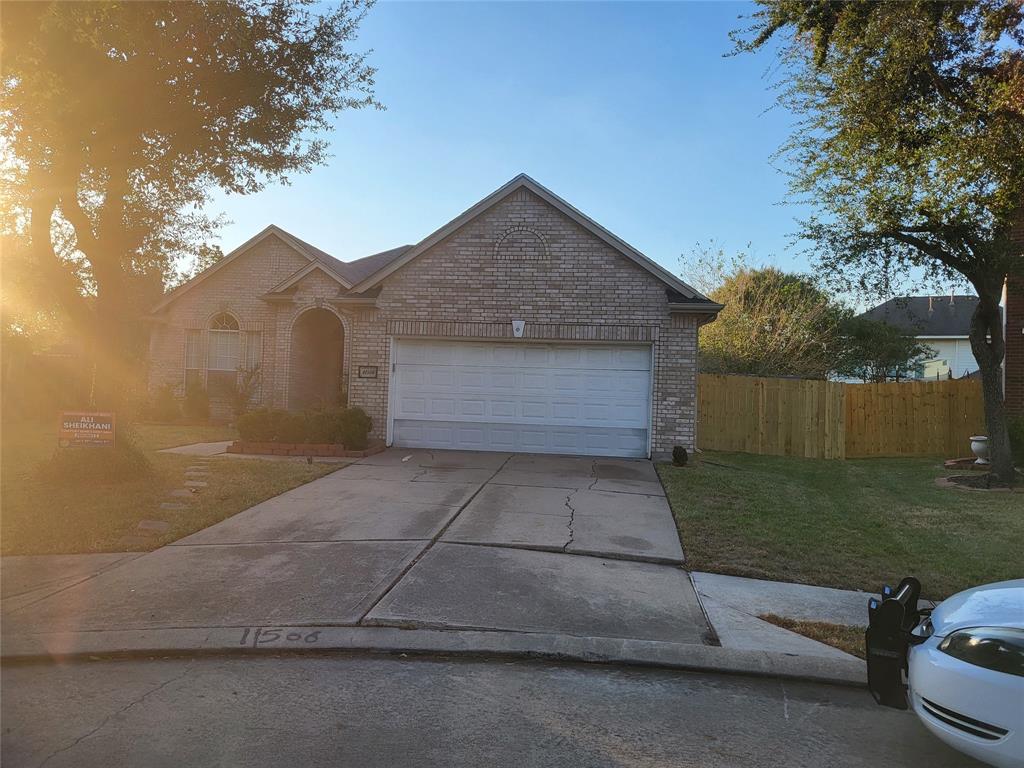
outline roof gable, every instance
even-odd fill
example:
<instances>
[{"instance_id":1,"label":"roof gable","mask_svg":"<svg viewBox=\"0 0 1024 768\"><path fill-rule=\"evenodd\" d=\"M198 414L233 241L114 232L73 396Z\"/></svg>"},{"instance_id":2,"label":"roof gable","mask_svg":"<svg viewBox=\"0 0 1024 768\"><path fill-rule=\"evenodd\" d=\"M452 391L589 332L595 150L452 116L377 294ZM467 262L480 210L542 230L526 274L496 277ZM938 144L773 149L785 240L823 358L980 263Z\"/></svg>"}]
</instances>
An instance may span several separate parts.
<instances>
[{"instance_id":1,"label":"roof gable","mask_svg":"<svg viewBox=\"0 0 1024 768\"><path fill-rule=\"evenodd\" d=\"M716 311L721 307L702 295L696 290L641 253L558 196L525 174L520 174L492 193L373 273L353 285L352 292L361 292L373 287L469 222L503 200L509 195L520 188L525 188L620 253L659 279L682 298L676 305L683 309L688 303L699 304L706 311Z\"/></svg>"},{"instance_id":2,"label":"roof gable","mask_svg":"<svg viewBox=\"0 0 1024 768\"><path fill-rule=\"evenodd\" d=\"M216 263L164 296L153 308L152 312L160 311L172 302L248 252L257 245L270 237L277 237L310 261L309 267L319 266L345 288L351 287L351 283L339 270L345 264L274 225L270 225L259 233L226 255Z\"/></svg>"},{"instance_id":3,"label":"roof gable","mask_svg":"<svg viewBox=\"0 0 1024 768\"><path fill-rule=\"evenodd\" d=\"M295 286L304 278L311 273L318 270L328 277L336 282L343 288L348 288L349 284L345 282L336 274L332 271L327 269L320 261L310 263L294 272L267 292L267 295L271 295L280 294Z\"/></svg>"}]
</instances>

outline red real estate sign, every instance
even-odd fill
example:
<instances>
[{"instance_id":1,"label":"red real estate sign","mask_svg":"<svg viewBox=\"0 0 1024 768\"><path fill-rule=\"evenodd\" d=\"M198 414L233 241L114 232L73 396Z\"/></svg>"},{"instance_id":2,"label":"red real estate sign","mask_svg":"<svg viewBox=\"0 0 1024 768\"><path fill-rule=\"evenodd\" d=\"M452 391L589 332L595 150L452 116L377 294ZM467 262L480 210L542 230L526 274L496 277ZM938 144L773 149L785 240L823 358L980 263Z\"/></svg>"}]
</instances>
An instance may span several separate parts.
<instances>
[{"instance_id":1,"label":"red real estate sign","mask_svg":"<svg viewBox=\"0 0 1024 768\"><path fill-rule=\"evenodd\" d=\"M103 412L62 412L58 438L60 447L114 447L114 440L115 414Z\"/></svg>"}]
</instances>

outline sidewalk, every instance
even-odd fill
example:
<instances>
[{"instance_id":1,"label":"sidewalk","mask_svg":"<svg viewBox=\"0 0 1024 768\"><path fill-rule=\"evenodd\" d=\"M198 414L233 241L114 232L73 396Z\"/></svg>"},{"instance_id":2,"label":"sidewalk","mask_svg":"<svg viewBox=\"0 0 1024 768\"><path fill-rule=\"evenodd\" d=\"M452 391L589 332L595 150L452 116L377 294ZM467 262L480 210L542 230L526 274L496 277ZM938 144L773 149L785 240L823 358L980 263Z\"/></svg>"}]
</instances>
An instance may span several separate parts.
<instances>
[{"instance_id":1,"label":"sidewalk","mask_svg":"<svg viewBox=\"0 0 1024 768\"><path fill-rule=\"evenodd\" d=\"M722 643L721 647L692 643L573 635L539 631L508 631L358 626L198 626L183 628L104 629L74 632L58 631L10 632L3 637L3 661L66 660L75 658L222 655L228 656L291 653L374 653L393 654L542 659L745 675L861 687L865 680L863 661L755 618L757 611L824 620L855 616L855 605L867 597L861 593L696 573L691 575L701 600ZM15 610L117 568L140 556L125 554L2 558L5 591L4 612Z\"/></svg>"},{"instance_id":2,"label":"sidewalk","mask_svg":"<svg viewBox=\"0 0 1024 768\"><path fill-rule=\"evenodd\" d=\"M869 593L716 574L693 572L691 578L706 614L723 648L747 651L765 651L806 656L860 661L845 652L761 620L758 616L770 614L797 620L817 621L850 626L866 627Z\"/></svg>"}]
</instances>

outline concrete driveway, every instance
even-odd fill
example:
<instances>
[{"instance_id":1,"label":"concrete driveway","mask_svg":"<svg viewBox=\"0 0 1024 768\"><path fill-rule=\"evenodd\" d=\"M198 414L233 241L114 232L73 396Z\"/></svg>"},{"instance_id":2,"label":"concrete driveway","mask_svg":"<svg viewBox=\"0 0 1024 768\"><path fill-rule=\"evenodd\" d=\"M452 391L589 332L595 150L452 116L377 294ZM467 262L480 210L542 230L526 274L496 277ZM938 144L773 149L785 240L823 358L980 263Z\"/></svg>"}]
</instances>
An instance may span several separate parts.
<instances>
[{"instance_id":1,"label":"concrete driveway","mask_svg":"<svg viewBox=\"0 0 1024 768\"><path fill-rule=\"evenodd\" d=\"M671 513L651 462L634 460L397 449L373 456L261 504L160 550L131 560L5 614L6 631L39 632L180 627L388 626L499 630L700 643L708 631L687 574L680 568L682 554Z\"/></svg>"}]
</instances>

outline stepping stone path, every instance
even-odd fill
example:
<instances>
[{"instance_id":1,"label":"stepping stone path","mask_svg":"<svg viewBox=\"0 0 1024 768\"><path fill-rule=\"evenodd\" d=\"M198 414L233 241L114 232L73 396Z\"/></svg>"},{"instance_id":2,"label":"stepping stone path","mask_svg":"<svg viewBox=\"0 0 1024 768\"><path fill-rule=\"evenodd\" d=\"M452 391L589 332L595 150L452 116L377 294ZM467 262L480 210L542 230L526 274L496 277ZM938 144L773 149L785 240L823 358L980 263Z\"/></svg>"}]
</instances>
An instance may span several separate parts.
<instances>
[{"instance_id":1,"label":"stepping stone path","mask_svg":"<svg viewBox=\"0 0 1024 768\"><path fill-rule=\"evenodd\" d=\"M208 460L198 459L185 469L185 477L182 488L175 489L170 492L172 499L171 501L161 505L161 509L179 511L185 507L179 500L186 499L193 502L195 496L200 490L209 486L210 471Z\"/></svg>"},{"instance_id":2,"label":"stepping stone path","mask_svg":"<svg viewBox=\"0 0 1024 768\"><path fill-rule=\"evenodd\" d=\"M208 460L199 458L185 469L183 487L173 489L169 493L170 498L159 505L161 512L179 514L189 509L189 505L203 489L209 486L210 472ZM164 520L143 520L137 523L134 533L123 536L120 544L127 549L145 548L152 547L152 539L166 533L171 530L172 524Z\"/></svg>"}]
</instances>

